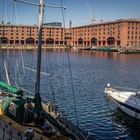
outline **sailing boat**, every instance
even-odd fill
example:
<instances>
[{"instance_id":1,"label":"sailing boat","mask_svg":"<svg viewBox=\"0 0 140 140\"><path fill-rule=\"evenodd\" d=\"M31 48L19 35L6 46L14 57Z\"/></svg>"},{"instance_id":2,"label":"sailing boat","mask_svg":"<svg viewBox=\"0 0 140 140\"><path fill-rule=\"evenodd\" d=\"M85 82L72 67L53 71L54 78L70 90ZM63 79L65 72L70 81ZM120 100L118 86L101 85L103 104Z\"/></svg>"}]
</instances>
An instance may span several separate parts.
<instances>
[{"instance_id":1,"label":"sailing boat","mask_svg":"<svg viewBox=\"0 0 140 140\"><path fill-rule=\"evenodd\" d=\"M109 83L105 89L105 93L106 93L114 99L115 99L115 100L117 103L120 109L126 113L127 114L137 119L140 119L140 91L139 91L132 89L125 88L119 87L111 87Z\"/></svg>"},{"instance_id":2,"label":"sailing boat","mask_svg":"<svg viewBox=\"0 0 140 140\"><path fill-rule=\"evenodd\" d=\"M40 4L38 6L40 7L38 33L39 31L38 42L38 46L37 65L36 76L35 91L35 95L33 96L26 96L25 93L26 91L22 90L3 81L0 81L0 86L1 90L0 95L1 95L0 106L0 115L2 116L0 120L3 124L10 125L10 128L12 128L14 132L14 136L17 140L20 134L21 137L21 135L29 139L35 138L36 139L42 139L47 140L45 139L66 140L72 139L75 140L83 140L88 138L88 134L85 135L82 130L78 128L67 120L65 120L62 118L60 113L54 111L54 106L50 103L46 104L42 102L40 95L40 84L41 62L41 58L42 36L42 30L44 6L44 0L40 0ZM27 4L31 3L19 0L15 1L22 2ZM67 125L63 124L66 123Z\"/></svg>"}]
</instances>

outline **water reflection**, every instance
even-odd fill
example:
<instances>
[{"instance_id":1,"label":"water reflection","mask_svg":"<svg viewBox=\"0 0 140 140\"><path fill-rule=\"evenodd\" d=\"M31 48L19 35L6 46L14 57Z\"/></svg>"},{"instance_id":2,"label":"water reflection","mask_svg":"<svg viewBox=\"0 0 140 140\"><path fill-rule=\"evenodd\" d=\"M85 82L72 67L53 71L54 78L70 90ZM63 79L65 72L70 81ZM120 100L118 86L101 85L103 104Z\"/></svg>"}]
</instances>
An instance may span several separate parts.
<instances>
[{"instance_id":1,"label":"water reflection","mask_svg":"<svg viewBox=\"0 0 140 140\"><path fill-rule=\"evenodd\" d=\"M128 136L133 138L133 140L139 140L140 136L140 121L137 119L135 119L129 116L123 112L118 108L117 108L115 112L112 114L112 118L113 122L115 122L117 126L122 128L122 126L124 130L123 135L126 135L126 138L128 138Z\"/></svg>"},{"instance_id":2,"label":"water reflection","mask_svg":"<svg viewBox=\"0 0 140 140\"><path fill-rule=\"evenodd\" d=\"M129 61L136 61L140 60L140 54L120 54L117 52L100 52L96 51L98 52L88 51L82 51L78 52L79 55L80 54L82 56L91 57L91 56L102 59L109 59L120 60L125 62L126 60L126 62ZM77 53L77 52L71 52L73 53Z\"/></svg>"},{"instance_id":3,"label":"water reflection","mask_svg":"<svg viewBox=\"0 0 140 140\"><path fill-rule=\"evenodd\" d=\"M69 55L72 72L74 89L75 93L78 116L79 125L86 127L86 129L91 131L91 133L95 136L97 140L104 139L102 140L124 139L128 139L130 140L135 139L139 139L140 135L139 129L140 127L132 123L122 123L126 120L122 118L122 114L120 119L120 113L116 112L116 104L105 97L104 90L106 83L111 83L112 85L123 86L134 88L140 87L139 81L140 77L140 55L132 54L134 55L119 54L114 52L112 53L102 52L83 51L79 52L69 52ZM51 83L55 85L50 85L50 80L46 77L42 77L43 81L41 84L43 89L41 93L43 97L47 100L53 99L52 90L55 91L55 99L57 103L62 110L67 111L70 119L73 120L75 119L73 103L71 89L69 88L70 84L68 66L68 61L67 52L63 50L57 50L53 51L43 50L42 56L42 60L44 65L42 65L42 72L48 72L54 74L63 75L66 80L62 82L52 79ZM23 55L25 66L35 69L36 67L36 51L23 51ZM33 73L27 72L25 76L27 77L24 83L20 83L26 88L32 90L34 93L34 88L30 86L34 83ZM9 56L10 60L13 65L10 70L11 74L15 68L13 63L15 63L11 57L16 57L16 59L21 61L21 55L20 51L11 51L10 49ZM0 80L4 74L3 74L0 66ZM1 64L3 63L2 59L2 55L0 53L0 60ZM63 87L64 88L60 88L62 83Z\"/></svg>"}]
</instances>

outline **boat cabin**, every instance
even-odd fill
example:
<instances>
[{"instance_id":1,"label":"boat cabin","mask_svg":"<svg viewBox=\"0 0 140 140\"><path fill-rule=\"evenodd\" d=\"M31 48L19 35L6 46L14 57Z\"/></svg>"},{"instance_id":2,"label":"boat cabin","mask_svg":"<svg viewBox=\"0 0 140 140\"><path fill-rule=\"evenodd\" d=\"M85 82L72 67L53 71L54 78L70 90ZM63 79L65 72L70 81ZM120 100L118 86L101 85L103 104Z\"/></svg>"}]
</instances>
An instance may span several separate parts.
<instances>
[{"instance_id":1,"label":"boat cabin","mask_svg":"<svg viewBox=\"0 0 140 140\"><path fill-rule=\"evenodd\" d=\"M34 107L33 98L26 98L28 99L18 98L7 97L2 101L1 105L3 112L7 114L8 116L21 123L26 123L33 122L34 117L33 108Z\"/></svg>"}]
</instances>

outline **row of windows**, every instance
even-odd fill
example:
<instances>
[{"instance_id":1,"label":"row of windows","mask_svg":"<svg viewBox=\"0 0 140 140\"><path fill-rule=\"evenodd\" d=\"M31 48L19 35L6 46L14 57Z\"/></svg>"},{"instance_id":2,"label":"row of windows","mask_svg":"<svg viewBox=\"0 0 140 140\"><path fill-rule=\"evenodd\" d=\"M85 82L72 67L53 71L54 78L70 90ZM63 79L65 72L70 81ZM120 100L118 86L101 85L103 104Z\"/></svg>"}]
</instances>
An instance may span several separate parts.
<instances>
[{"instance_id":1,"label":"row of windows","mask_svg":"<svg viewBox=\"0 0 140 140\"><path fill-rule=\"evenodd\" d=\"M128 27L128 30L140 30L140 27Z\"/></svg>"},{"instance_id":2,"label":"row of windows","mask_svg":"<svg viewBox=\"0 0 140 140\"><path fill-rule=\"evenodd\" d=\"M11 36L16 35L22 35L22 36L26 35L30 35L33 36L38 34L30 33L31 34L27 33L28 34L22 33L23 34L16 33L12 33L10 34ZM50 33L47 33L46 36L50 36L48 35L54 36L54 34ZM3 33L5 32L1 33L0 31L0 35L5 34L3 35L8 35L8 33ZM61 36L62 38L63 34L59 35L60 34L56 34L55 36ZM43 33L42 36L45 36Z\"/></svg>"},{"instance_id":3,"label":"row of windows","mask_svg":"<svg viewBox=\"0 0 140 140\"><path fill-rule=\"evenodd\" d=\"M103 31L108 30L113 30L118 29L119 30L120 29L120 25L115 24L117 25L110 24L112 25L108 25L102 26L104 25L91 27L80 28L79 30L79 28L75 29L77 28L73 29L73 33L74 32L82 31L85 32L95 31L100 30L98 31L105 30ZM140 29L140 23L138 23L136 27L133 27L129 26L128 29L133 29L131 30L136 29L136 30ZM106 26L106 27L105 28L105 26ZM104 28L103 29L103 27L104 27Z\"/></svg>"},{"instance_id":4,"label":"row of windows","mask_svg":"<svg viewBox=\"0 0 140 140\"><path fill-rule=\"evenodd\" d=\"M103 28L103 26L98 26L100 27L93 26L95 27L91 27L90 29L87 27L79 29L78 27L77 29L75 28L74 27L73 32L83 31L86 32L86 31L89 32L94 30L95 31L100 30L98 31L105 30L103 31L108 30L112 29L113 30L118 29L119 31L120 27L121 26L111 26L107 27L109 26Z\"/></svg>"},{"instance_id":5,"label":"row of windows","mask_svg":"<svg viewBox=\"0 0 140 140\"><path fill-rule=\"evenodd\" d=\"M12 28L13 30L13 28L17 29L21 28L24 29L28 29L37 30L39 28L37 27L29 27L15 26L0 26L0 28ZM53 28L47 27L43 27L43 29L47 29L45 28L52 30L63 30L63 28Z\"/></svg>"},{"instance_id":6,"label":"row of windows","mask_svg":"<svg viewBox=\"0 0 140 140\"><path fill-rule=\"evenodd\" d=\"M100 40L103 39L101 40L106 40L106 37L96 37ZM87 40L91 40L91 38L87 37L88 38L84 37L83 39ZM74 40L78 40L79 38L80 37L75 37ZM117 39L119 40L120 39L119 35Z\"/></svg>"},{"instance_id":7,"label":"row of windows","mask_svg":"<svg viewBox=\"0 0 140 140\"><path fill-rule=\"evenodd\" d=\"M9 29L5 28L7 29L0 29L0 31L2 31L9 32L7 31L14 32L38 32L38 30L31 30L25 29L27 30L23 29L25 30L21 29L23 30L19 29L13 30L14 29ZM50 30L46 29L48 30L44 30L41 32L54 32L59 33L59 32L63 33L63 30Z\"/></svg>"},{"instance_id":8,"label":"row of windows","mask_svg":"<svg viewBox=\"0 0 140 140\"><path fill-rule=\"evenodd\" d=\"M73 31L73 34L81 33L85 33L96 32L101 32L101 30L97 31L98 30L85 31L81 30L79 31ZM110 29L109 29L106 31L104 29L103 33L105 34L105 32L110 32L110 31L115 32L114 30ZM120 32L120 30L117 31Z\"/></svg>"},{"instance_id":9,"label":"row of windows","mask_svg":"<svg viewBox=\"0 0 140 140\"><path fill-rule=\"evenodd\" d=\"M19 36L14 36L16 37L12 36L11 35L11 39L16 38L17 39L21 37ZM47 35L47 37L55 37L52 35ZM22 36L21 38L23 39L26 38ZM59 38L57 37L55 38L59 39L60 37ZM29 35L30 34L26 35L29 36ZM63 38L62 35L61 38ZM43 36L42 38L44 38ZM1 35L1 34L0 33L0 35Z\"/></svg>"},{"instance_id":10,"label":"row of windows","mask_svg":"<svg viewBox=\"0 0 140 140\"><path fill-rule=\"evenodd\" d=\"M126 38L131 39L140 39L140 36L129 36ZM54 34L47 34L46 36L53 37L54 37ZM74 38L78 36L82 36L82 34L80 35L73 35ZM27 36L31 35L29 36L34 36L34 34L29 35L31 34L26 34ZM7 35L7 33L4 34L0 33L0 35ZM19 37L21 35L17 34L15 35ZM25 35L23 34L22 33L22 38L25 38L23 36ZM11 37L13 37L13 33L11 33ZM118 36L118 40L120 37L121 36ZM43 34L42 36L44 37L45 35ZM56 37L59 37L57 34ZM63 35L60 36L63 37ZM96 35L98 34L93 34ZM104 36L103 38L105 38ZM100 35L100 34L99 33L99 35ZM99 36L99 38L100 38L100 37Z\"/></svg>"},{"instance_id":11,"label":"row of windows","mask_svg":"<svg viewBox=\"0 0 140 140\"><path fill-rule=\"evenodd\" d=\"M128 39L140 39L140 36L128 36Z\"/></svg>"},{"instance_id":12,"label":"row of windows","mask_svg":"<svg viewBox=\"0 0 140 140\"><path fill-rule=\"evenodd\" d=\"M128 25L130 26L135 25L139 25L139 21L138 23L136 22L129 22Z\"/></svg>"},{"instance_id":13,"label":"row of windows","mask_svg":"<svg viewBox=\"0 0 140 140\"><path fill-rule=\"evenodd\" d=\"M79 27L79 29L84 29L87 30L85 29L98 28L108 28L109 27L120 28L121 25L119 24L114 24L116 23L112 24L103 24L91 26L83 27Z\"/></svg>"},{"instance_id":14,"label":"row of windows","mask_svg":"<svg viewBox=\"0 0 140 140\"><path fill-rule=\"evenodd\" d=\"M128 41L127 44L128 47L130 45L128 44L135 45L140 45L140 41Z\"/></svg>"},{"instance_id":15,"label":"row of windows","mask_svg":"<svg viewBox=\"0 0 140 140\"><path fill-rule=\"evenodd\" d=\"M26 30L28 31L23 30L21 31L17 30L15 31L11 30L10 32L13 32L11 33L16 32L16 33L20 32L24 33L25 32L29 33L29 32L33 33L32 32L34 33L34 31L32 31ZM59 33L63 34L65 32L60 31L62 32L55 31L57 32L52 31L49 33L54 33L59 34ZM8 32L8 30L3 30L3 32ZM1 29L0 33L2 31ZM45 32L43 31L42 31L43 33ZM38 31L37 32L38 34ZM47 34L47 31L46 32Z\"/></svg>"},{"instance_id":16,"label":"row of windows","mask_svg":"<svg viewBox=\"0 0 140 140\"><path fill-rule=\"evenodd\" d=\"M107 35L105 34L110 35L114 35L116 33L111 31L107 33L105 32L101 32L103 33L99 32L100 33L95 32L94 32L90 34L88 33L89 34L84 33L83 35L83 33L73 34L73 36L84 36L95 35L93 36L100 35ZM120 32L118 32L117 35L120 35Z\"/></svg>"},{"instance_id":17,"label":"row of windows","mask_svg":"<svg viewBox=\"0 0 140 140\"><path fill-rule=\"evenodd\" d=\"M128 34L139 34L140 36L140 30L139 32L137 31L128 31Z\"/></svg>"},{"instance_id":18,"label":"row of windows","mask_svg":"<svg viewBox=\"0 0 140 140\"><path fill-rule=\"evenodd\" d=\"M63 40L65 38L54 38L57 40ZM14 37L16 38L12 37L9 39L19 39L19 37ZM20 38L24 40L25 38L24 37ZM42 40L47 40L44 38L42 38ZM37 39L38 39L38 38L37 37Z\"/></svg>"}]
</instances>

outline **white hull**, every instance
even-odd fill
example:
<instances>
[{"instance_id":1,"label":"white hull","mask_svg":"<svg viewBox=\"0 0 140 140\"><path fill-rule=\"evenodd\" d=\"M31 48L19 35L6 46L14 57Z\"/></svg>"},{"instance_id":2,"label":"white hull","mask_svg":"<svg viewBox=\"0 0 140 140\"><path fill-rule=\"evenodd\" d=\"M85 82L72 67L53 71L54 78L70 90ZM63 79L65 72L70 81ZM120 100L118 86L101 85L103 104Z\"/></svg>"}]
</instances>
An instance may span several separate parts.
<instances>
[{"instance_id":1,"label":"white hull","mask_svg":"<svg viewBox=\"0 0 140 140\"><path fill-rule=\"evenodd\" d=\"M117 89L109 87L107 88L105 88L105 93L106 93L114 99L115 99L120 109L126 113L127 114L135 118L140 119L140 93L139 93L132 91L127 91L124 89L125 90L119 89Z\"/></svg>"}]
</instances>

